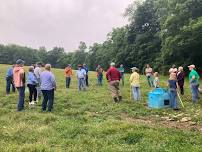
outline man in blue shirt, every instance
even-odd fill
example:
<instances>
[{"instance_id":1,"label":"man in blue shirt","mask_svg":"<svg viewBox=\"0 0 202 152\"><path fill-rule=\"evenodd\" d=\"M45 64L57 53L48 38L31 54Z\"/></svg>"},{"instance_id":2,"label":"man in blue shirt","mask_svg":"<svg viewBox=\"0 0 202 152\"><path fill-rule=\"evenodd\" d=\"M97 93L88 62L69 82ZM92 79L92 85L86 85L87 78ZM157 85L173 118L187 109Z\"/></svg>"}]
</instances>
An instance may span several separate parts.
<instances>
[{"instance_id":1,"label":"man in blue shirt","mask_svg":"<svg viewBox=\"0 0 202 152\"><path fill-rule=\"evenodd\" d=\"M40 76L41 86L42 93L44 98L42 104L42 111L46 111L47 103L48 105L48 111L51 112L53 108L54 98L54 92L56 89L56 83L55 78L52 72L51 71L51 66L50 64L46 64L45 67L45 71L42 72Z\"/></svg>"},{"instance_id":2,"label":"man in blue shirt","mask_svg":"<svg viewBox=\"0 0 202 152\"><path fill-rule=\"evenodd\" d=\"M6 76L6 94L7 96L10 92L10 88L12 85L12 91L15 92L15 87L13 81L13 67L15 66L10 67L7 71Z\"/></svg>"},{"instance_id":3,"label":"man in blue shirt","mask_svg":"<svg viewBox=\"0 0 202 152\"><path fill-rule=\"evenodd\" d=\"M83 67L83 68L86 72L85 82L87 87L89 86L88 77L88 71L89 71L88 67L84 62Z\"/></svg>"}]
</instances>

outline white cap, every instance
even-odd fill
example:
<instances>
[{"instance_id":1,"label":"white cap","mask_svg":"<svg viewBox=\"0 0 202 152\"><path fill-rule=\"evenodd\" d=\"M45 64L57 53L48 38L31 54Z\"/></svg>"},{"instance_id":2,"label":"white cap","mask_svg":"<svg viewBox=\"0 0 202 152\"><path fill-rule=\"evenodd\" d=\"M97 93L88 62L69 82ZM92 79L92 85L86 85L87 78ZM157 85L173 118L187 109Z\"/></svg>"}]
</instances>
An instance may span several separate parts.
<instances>
[{"instance_id":1,"label":"white cap","mask_svg":"<svg viewBox=\"0 0 202 152\"><path fill-rule=\"evenodd\" d=\"M187 67L195 69L195 65L191 64L193 65L190 65Z\"/></svg>"},{"instance_id":2,"label":"white cap","mask_svg":"<svg viewBox=\"0 0 202 152\"><path fill-rule=\"evenodd\" d=\"M115 63L113 62L109 65L114 66L115 66Z\"/></svg>"}]
</instances>

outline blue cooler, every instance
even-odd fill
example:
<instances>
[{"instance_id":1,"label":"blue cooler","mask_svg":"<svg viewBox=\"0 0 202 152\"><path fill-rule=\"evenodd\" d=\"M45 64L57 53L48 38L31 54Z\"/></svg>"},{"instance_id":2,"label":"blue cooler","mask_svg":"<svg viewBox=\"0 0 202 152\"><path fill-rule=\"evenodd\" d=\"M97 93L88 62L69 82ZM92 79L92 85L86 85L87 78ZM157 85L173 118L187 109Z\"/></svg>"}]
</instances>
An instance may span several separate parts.
<instances>
[{"instance_id":1,"label":"blue cooler","mask_svg":"<svg viewBox=\"0 0 202 152\"><path fill-rule=\"evenodd\" d=\"M154 89L153 91L149 92L148 97L148 107L153 108L166 108L170 107L170 96L168 92L169 91L164 90L166 89L159 88Z\"/></svg>"}]
</instances>

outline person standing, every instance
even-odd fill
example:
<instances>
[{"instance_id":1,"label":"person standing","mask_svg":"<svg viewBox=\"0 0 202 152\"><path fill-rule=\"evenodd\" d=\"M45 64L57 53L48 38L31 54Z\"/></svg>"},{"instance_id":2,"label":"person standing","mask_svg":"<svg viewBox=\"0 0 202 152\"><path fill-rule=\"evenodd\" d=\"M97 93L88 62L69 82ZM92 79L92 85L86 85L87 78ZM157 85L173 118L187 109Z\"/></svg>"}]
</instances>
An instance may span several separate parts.
<instances>
[{"instance_id":1,"label":"person standing","mask_svg":"<svg viewBox=\"0 0 202 152\"><path fill-rule=\"evenodd\" d=\"M72 69L70 64L68 65L67 66L64 71L65 72L66 82L66 88L68 89L70 86L71 78L73 74Z\"/></svg>"},{"instance_id":2,"label":"person standing","mask_svg":"<svg viewBox=\"0 0 202 152\"><path fill-rule=\"evenodd\" d=\"M13 81L13 71L14 65L8 69L6 75L6 95L9 95L10 93L10 88L12 85L12 92L15 92L15 87Z\"/></svg>"},{"instance_id":3,"label":"person standing","mask_svg":"<svg viewBox=\"0 0 202 152\"><path fill-rule=\"evenodd\" d=\"M189 78L190 85L192 96L192 102L195 103L196 103L196 102L199 98L199 80L200 76L199 75L195 69L195 65L192 65L188 66L188 67L190 71Z\"/></svg>"},{"instance_id":4,"label":"person standing","mask_svg":"<svg viewBox=\"0 0 202 152\"><path fill-rule=\"evenodd\" d=\"M153 87L153 70L148 63L146 66L145 72L149 86L152 87Z\"/></svg>"},{"instance_id":5,"label":"person standing","mask_svg":"<svg viewBox=\"0 0 202 152\"><path fill-rule=\"evenodd\" d=\"M115 68L115 63L112 62L110 65L110 67L107 72L106 75L106 79L107 79L109 83L109 87L111 91L112 95L112 97L115 103L120 102L122 99L121 93L120 92L119 85L121 77L121 75L119 71Z\"/></svg>"},{"instance_id":6,"label":"person standing","mask_svg":"<svg viewBox=\"0 0 202 152\"><path fill-rule=\"evenodd\" d=\"M99 86L102 86L103 74L103 70L99 64L96 69L97 75L97 82Z\"/></svg>"},{"instance_id":7,"label":"person standing","mask_svg":"<svg viewBox=\"0 0 202 152\"><path fill-rule=\"evenodd\" d=\"M78 89L79 91L83 90L81 89L86 90L86 82L85 84L86 77L87 73L86 75L86 71L83 67L82 69L82 64L81 66L79 63L77 73L78 85Z\"/></svg>"},{"instance_id":8,"label":"person standing","mask_svg":"<svg viewBox=\"0 0 202 152\"><path fill-rule=\"evenodd\" d=\"M123 65L122 63L118 69L121 74L122 86L124 86L124 74L125 70L123 66Z\"/></svg>"},{"instance_id":9,"label":"person standing","mask_svg":"<svg viewBox=\"0 0 202 152\"><path fill-rule=\"evenodd\" d=\"M53 108L54 98L54 91L56 91L56 82L54 74L51 71L51 66L50 64L46 64L45 67L45 71L42 72L40 76L41 84L41 88L43 96L42 109L43 112L46 111L47 106L48 104L48 111L51 112Z\"/></svg>"},{"instance_id":10,"label":"person standing","mask_svg":"<svg viewBox=\"0 0 202 152\"><path fill-rule=\"evenodd\" d=\"M170 77L168 81L169 93L170 93L171 107L173 110L178 110L177 99L177 89L178 87L177 82L176 73L172 72L170 75Z\"/></svg>"},{"instance_id":11,"label":"person standing","mask_svg":"<svg viewBox=\"0 0 202 152\"><path fill-rule=\"evenodd\" d=\"M36 102L38 102L38 101L41 97L41 93L42 95L40 85L41 85L40 82L40 77L42 70L42 63L38 62L38 64L37 62L34 69L34 73L36 77L37 81L36 90L37 88L37 98Z\"/></svg>"},{"instance_id":12,"label":"person standing","mask_svg":"<svg viewBox=\"0 0 202 152\"><path fill-rule=\"evenodd\" d=\"M179 67L178 70L177 76L177 80L181 95L184 95L184 85L185 73L183 71L183 67Z\"/></svg>"},{"instance_id":13,"label":"person standing","mask_svg":"<svg viewBox=\"0 0 202 152\"><path fill-rule=\"evenodd\" d=\"M154 73L154 77L153 84L154 88L159 88L160 85L159 74L160 73L156 72Z\"/></svg>"},{"instance_id":14,"label":"person standing","mask_svg":"<svg viewBox=\"0 0 202 152\"><path fill-rule=\"evenodd\" d=\"M23 67L24 65L24 61L20 59L19 58L16 62L16 64L13 70L13 76L14 84L17 89L19 93L19 98L17 107L17 111L20 111L24 110L24 106L25 90L25 72Z\"/></svg>"},{"instance_id":15,"label":"person standing","mask_svg":"<svg viewBox=\"0 0 202 152\"><path fill-rule=\"evenodd\" d=\"M83 68L86 72L85 81L86 86L88 87L89 86L88 75L89 70L87 65L85 63L83 64Z\"/></svg>"},{"instance_id":16,"label":"person standing","mask_svg":"<svg viewBox=\"0 0 202 152\"><path fill-rule=\"evenodd\" d=\"M133 95L134 101L137 101L141 99L140 88L140 76L138 72L140 71L135 67L132 67L134 68L130 68L132 69L132 73L129 80L131 84L132 93Z\"/></svg>"},{"instance_id":17,"label":"person standing","mask_svg":"<svg viewBox=\"0 0 202 152\"><path fill-rule=\"evenodd\" d=\"M38 82L36 77L34 73L34 68L35 67L31 66L30 65L29 70L27 77L27 86L29 89L29 105L34 105L37 99L37 88L36 90L37 82ZM34 101L33 99L34 96Z\"/></svg>"}]
</instances>

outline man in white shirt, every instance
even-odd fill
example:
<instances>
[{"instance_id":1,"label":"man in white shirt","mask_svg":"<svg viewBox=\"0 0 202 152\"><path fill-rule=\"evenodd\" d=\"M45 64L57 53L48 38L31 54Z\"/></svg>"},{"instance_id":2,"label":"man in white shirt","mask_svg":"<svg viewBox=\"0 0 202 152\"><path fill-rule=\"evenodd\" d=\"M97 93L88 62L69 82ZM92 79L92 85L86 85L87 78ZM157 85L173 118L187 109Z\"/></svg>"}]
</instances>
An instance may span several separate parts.
<instances>
[{"instance_id":1,"label":"man in white shirt","mask_svg":"<svg viewBox=\"0 0 202 152\"><path fill-rule=\"evenodd\" d=\"M78 65L77 75L78 83L78 89L79 91L83 89L84 90L86 90L86 82L85 84L86 73L85 69L82 68L82 65Z\"/></svg>"},{"instance_id":2,"label":"man in white shirt","mask_svg":"<svg viewBox=\"0 0 202 152\"><path fill-rule=\"evenodd\" d=\"M38 99L42 98L41 97L41 91L40 84L41 86L40 82L41 83L40 77L42 72L41 66L42 68L42 63L38 62L37 64L36 62L36 68L34 69L34 73L37 79L37 88L36 86L37 92L37 101L35 102L38 102Z\"/></svg>"}]
</instances>

